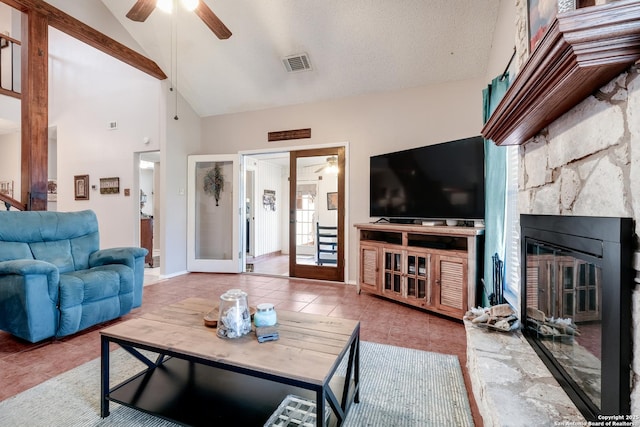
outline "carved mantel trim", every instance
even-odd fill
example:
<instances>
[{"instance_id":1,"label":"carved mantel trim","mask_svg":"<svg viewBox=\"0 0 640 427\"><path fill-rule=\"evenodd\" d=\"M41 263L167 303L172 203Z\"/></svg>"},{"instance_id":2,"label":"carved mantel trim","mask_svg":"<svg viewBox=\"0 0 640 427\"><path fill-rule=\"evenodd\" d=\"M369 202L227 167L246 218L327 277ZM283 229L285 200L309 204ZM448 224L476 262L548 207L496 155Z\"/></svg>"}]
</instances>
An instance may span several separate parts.
<instances>
[{"instance_id":1,"label":"carved mantel trim","mask_svg":"<svg viewBox=\"0 0 640 427\"><path fill-rule=\"evenodd\" d=\"M584 8L558 15L510 87L481 132L484 137L492 140L498 145L519 145L530 139L551 123L629 67L640 58L640 2L636 0L621 0L608 4Z\"/></svg>"}]
</instances>

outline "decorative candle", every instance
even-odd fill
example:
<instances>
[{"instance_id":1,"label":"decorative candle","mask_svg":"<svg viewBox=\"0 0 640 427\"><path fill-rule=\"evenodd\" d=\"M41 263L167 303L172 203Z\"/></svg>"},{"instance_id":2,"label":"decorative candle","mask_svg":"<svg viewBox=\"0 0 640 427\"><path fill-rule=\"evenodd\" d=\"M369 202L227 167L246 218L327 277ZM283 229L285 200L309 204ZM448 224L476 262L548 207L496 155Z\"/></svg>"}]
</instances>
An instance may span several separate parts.
<instances>
[{"instance_id":1,"label":"decorative candle","mask_svg":"<svg viewBox=\"0 0 640 427\"><path fill-rule=\"evenodd\" d=\"M257 305L257 310L254 316L254 323L256 327L269 326L274 326L277 322L277 315L273 304L269 303L262 303Z\"/></svg>"}]
</instances>

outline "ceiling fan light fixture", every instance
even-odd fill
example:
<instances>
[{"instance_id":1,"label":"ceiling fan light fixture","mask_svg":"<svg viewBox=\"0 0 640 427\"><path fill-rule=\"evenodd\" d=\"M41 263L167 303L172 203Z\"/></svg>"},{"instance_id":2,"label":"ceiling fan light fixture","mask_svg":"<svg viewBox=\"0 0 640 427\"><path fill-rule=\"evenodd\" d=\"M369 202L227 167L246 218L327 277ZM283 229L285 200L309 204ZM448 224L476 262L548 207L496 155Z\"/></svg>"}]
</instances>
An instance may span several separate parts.
<instances>
[{"instance_id":1,"label":"ceiling fan light fixture","mask_svg":"<svg viewBox=\"0 0 640 427\"><path fill-rule=\"evenodd\" d=\"M326 158L326 164L321 167L314 172L315 173L324 172L322 173L331 174L336 174L339 172L339 168L337 163L338 159L337 156L331 156Z\"/></svg>"},{"instance_id":2,"label":"ceiling fan light fixture","mask_svg":"<svg viewBox=\"0 0 640 427\"><path fill-rule=\"evenodd\" d=\"M209 7L205 3L198 0L181 0L182 7L186 7L201 19L204 24L221 40L228 39L232 34L231 32ZM169 14L173 13L174 3L176 8L178 0L136 0L134 4L127 13L126 17L135 22L145 22L156 7Z\"/></svg>"},{"instance_id":3,"label":"ceiling fan light fixture","mask_svg":"<svg viewBox=\"0 0 640 427\"><path fill-rule=\"evenodd\" d=\"M164 12L169 14L173 12L173 0L157 0L156 5L157 8Z\"/></svg>"},{"instance_id":4,"label":"ceiling fan light fixture","mask_svg":"<svg viewBox=\"0 0 640 427\"><path fill-rule=\"evenodd\" d=\"M340 171L339 170L337 162L338 160L337 156L331 156L326 159L327 161L327 166L325 170L327 174L336 174Z\"/></svg>"},{"instance_id":5,"label":"ceiling fan light fixture","mask_svg":"<svg viewBox=\"0 0 640 427\"><path fill-rule=\"evenodd\" d=\"M184 8L189 11L193 11L198 7L199 1L200 0L181 0L181 2Z\"/></svg>"}]
</instances>

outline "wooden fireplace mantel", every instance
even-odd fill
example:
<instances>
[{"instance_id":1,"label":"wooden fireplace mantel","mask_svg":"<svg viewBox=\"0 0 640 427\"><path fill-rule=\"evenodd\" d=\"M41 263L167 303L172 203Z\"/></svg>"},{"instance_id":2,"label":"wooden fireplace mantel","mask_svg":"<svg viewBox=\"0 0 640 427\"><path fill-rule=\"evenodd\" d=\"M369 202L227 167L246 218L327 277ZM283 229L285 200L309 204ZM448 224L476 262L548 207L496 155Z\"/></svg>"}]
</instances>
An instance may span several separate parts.
<instances>
[{"instance_id":1,"label":"wooden fireplace mantel","mask_svg":"<svg viewBox=\"0 0 640 427\"><path fill-rule=\"evenodd\" d=\"M640 2L636 0L622 0L607 4L583 8L559 14L524 66L487 122L481 132L484 137L492 140L498 145L519 145L530 139L551 123L625 70L640 59Z\"/></svg>"}]
</instances>

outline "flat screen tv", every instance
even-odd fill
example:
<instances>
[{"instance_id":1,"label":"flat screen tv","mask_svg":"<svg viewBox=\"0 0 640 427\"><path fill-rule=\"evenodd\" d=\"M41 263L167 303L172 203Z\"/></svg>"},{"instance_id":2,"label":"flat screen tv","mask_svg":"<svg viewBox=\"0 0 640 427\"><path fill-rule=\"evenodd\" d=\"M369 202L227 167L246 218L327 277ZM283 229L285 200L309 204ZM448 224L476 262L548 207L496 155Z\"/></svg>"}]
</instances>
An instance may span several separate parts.
<instances>
[{"instance_id":1,"label":"flat screen tv","mask_svg":"<svg viewBox=\"0 0 640 427\"><path fill-rule=\"evenodd\" d=\"M482 136L464 139L370 157L370 216L389 219L468 220L484 219L485 191L484 144Z\"/></svg>"}]
</instances>

